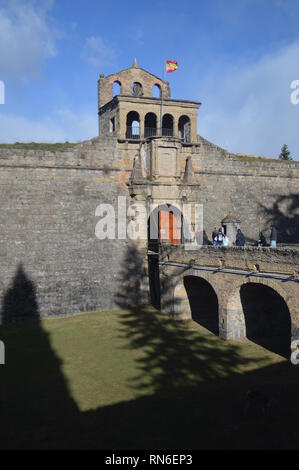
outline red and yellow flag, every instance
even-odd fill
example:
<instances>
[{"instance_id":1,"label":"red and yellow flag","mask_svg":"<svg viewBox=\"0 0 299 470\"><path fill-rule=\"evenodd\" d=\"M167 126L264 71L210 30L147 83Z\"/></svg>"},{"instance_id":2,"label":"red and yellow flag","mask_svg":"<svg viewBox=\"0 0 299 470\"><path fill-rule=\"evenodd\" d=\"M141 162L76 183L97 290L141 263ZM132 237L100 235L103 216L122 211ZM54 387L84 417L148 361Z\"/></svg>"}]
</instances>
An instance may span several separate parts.
<instances>
[{"instance_id":1,"label":"red and yellow flag","mask_svg":"<svg viewBox=\"0 0 299 470\"><path fill-rule=\"evenodd\" d=\"M174 72L178 67L178 62L176 61L171 61L167 60L166 63L166 73Z\"/></svg>"}]
</instances>

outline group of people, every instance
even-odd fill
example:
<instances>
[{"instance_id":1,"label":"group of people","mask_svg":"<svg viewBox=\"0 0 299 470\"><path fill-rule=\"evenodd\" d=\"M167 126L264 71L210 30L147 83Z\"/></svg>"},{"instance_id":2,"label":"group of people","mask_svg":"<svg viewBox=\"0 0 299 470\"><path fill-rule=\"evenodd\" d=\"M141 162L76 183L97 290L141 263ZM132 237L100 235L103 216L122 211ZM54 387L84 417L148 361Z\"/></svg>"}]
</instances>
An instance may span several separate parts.
<instances>
[{"instance_id":1,"label":"group of people","mask_svg":"<svg viewBox=\"0 0 299 470\"><path fill-rule=\"evenodd\" d=\"M277 244L277 230L275 226L273 225L271 225L270 244L270 245L272 248L276 248ZM260 232L259 237L258 244L257 242L259 248L268 246L267 245L267 242L263 232Z\"/></svg>"},{"instance_id":2,"label":"group of people","mask_svg":"<svg viewBox=\"0 0 299 470\"><path fill-rule=\"evenodd\" d=\"M224 246L229 246L229 240L228 236L224 233L223 227L219 228L218 232L215 226L212 235L213 245L217 247ZM235 243L236 246L244 246L245 244L245 237L240 228L237 231Z\"/></svg>"},{"instance_id":3,"label":"group of people","mask_svg":"<svg viewBox=\"0 0 299 470\"><path fill-rule=\"evenodd\" d=\"M215 227L212 233L213 246L218 247L222 247L229 246L229 241L228 237L225 233L223 227L222 227L217 230ZM245 246L245 237L240 228L237 231L235 242L235 246L241 247ZM273 225L271 226L270 245L272 248L276 248L277 242L277 228ZM267 247L267 242L263 232L260 232L259 237L257 244L258 247Z\"/></svg>"}]
</instances>

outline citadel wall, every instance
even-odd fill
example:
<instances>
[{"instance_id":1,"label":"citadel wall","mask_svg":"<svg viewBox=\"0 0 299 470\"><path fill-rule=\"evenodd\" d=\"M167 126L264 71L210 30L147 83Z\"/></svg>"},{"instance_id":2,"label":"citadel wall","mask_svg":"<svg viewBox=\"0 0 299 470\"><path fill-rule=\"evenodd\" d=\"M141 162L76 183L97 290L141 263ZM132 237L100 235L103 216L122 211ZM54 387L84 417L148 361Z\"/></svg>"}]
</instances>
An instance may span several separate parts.
<instances>
[{"instance_id":1,"label":"citadel wall","mask_svg":"<svg viewBox=\"0 0 299 470\"><path fill-rule=\"evenodd\" d=\"M87 143L69 151L55 153L26 151L4 150L0 151L1 223L0 248L0 284L2 305L6 304L6 297L10 287L14 288L17 299L11 299L17 313L26 315L26 304L29 309L32 302L25 297L32 294L25 277L32 281L36 290L36 295L40 315L68 314L83 311L93 311L111 307L120 262L126 242L116 240L100 241L95 236L96 217L95 210L98 204L107 202L117 205L117 196L126 194L125 178L126 172L117 170L123 155L117 151L115 139L101 140L101 145Z\"/></svg>"},{"instance_id":2,"label":"citadel wall","mask_svg":"<svg viewBox=\"0 0 299 470\"><path fill-rule=\"evenodd\" d=\"M116 138L103 137L77 145L63 152L34 151L10 149L0 149L0 185L1 199L0 226L0 295L3 303L12 284L25 275L34 283L40 315L52 315L108 309L114 306L114 294L118 288L118 273L126 250L127 242L122 240L98 240L95 235L95 227L98 219L95 215L96 207L101 203L109 203L117 207L117 196L123 195L130 199L127 182L131 174L134 158L139 155L139 143L118 143ZM182 147L182 166L188 156L192 156L194 169L198 178L200 200L204 205L204 225L208 236L232 208L241 221L243 231L249 238L256 239L259 229L268 225L271 218L275 220L281 232L298 242L298 217L299 180L298 163L252 159L229 154L199 138L200 147L190 145ZM22 308L26 310L26 295L21 286L17 290Z\"/></svg>"},{"instance_id":3,"label":"citadel wall","mask_svg":"<svg viewBox=\"0 0 299 470\"><path fill-rule=\"evenodd\" d=\"M290 243L299 243L299 162L290 162L230 154L199 137L198 139L202 145L193 157L194 169L198 176L200 188L200 200L204 207L204 226L210 239L213 228L220 225L222 220L231 208L235 214L241 221L241 227L249 242L257 241L260 230L264 231L265 235L269 236L271 223L275 224L278 230L279 242Z\"/></svg>"}]
</instances>

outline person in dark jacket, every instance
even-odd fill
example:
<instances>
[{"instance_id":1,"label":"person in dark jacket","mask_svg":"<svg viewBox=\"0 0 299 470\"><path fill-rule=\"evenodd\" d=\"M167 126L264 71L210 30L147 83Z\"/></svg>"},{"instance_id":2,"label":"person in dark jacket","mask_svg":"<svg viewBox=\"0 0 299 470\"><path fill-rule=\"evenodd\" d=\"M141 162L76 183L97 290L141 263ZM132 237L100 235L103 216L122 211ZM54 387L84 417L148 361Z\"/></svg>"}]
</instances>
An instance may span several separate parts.
<instances>
[{"instance_id":1,"label":"person in dark jacket","mask_svg":"<svg viewBox=\"0 0 299 470\"><path fill-rule=\"evenodd\" d=\"M238 228L236 238L236 246L243 247L245 244L245 237L240 228L239 230Z\"/></svg>"},{"instance_id":2,"label":"person in dark jacket","mask_svg":"<svg viewBox=\"0 0 299 470\"><path fill-rule=\"evenodd\" d=\"M277 230L275 226L273 225L271 225L270 243L270 244L272 248L276 248L277 242Z\"/></svg>"},{"instance_id":3,"label":"person in dark jacket","mask_svg":"<svg viewBox=\"0 0 299 470\"><path fill-rule=\"evenodd\" d=\"M258 247L263 247L267 246L266 239L262 231L261 233L260 231L258 243Z\"/></svg>"}]
</instances>

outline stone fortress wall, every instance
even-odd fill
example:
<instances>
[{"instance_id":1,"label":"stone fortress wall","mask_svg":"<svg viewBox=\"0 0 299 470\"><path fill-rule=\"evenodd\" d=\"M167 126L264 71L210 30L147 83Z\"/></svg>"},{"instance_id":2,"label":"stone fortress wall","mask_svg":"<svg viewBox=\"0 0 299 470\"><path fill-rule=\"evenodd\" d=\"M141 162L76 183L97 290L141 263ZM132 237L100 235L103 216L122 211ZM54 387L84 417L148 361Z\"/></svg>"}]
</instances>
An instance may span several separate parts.
<instances>
[{"instance_id":1,"label":"stone fortress wall","mask_svg":"<svg viewBox=\"0 0 299 470\"><path fill-rule=\"evenodd\" d=\"M114 137L102 137L78 144L69 150L56 152L13 149L0 149L0 188L1 194L0 231L0 294L3 302L9 288L22 271L35 285L41 315L53 315L106 309L114 306L114 295L118 287L118 275L128 241L110 240L99 241L95 235L95 227L98 220L94 213L99 203L111 203L117 208L117 197L124 194L130 200L127 183L130 177L134 159L140 154L140 144L127 142L122 144ZM200 200L204 206L204 226L209 238L212 230L232 208L241 221L242 228L248 239L257 239L259 228L268 226L272 218L277 221L279 228L298 242L299 163L255 159L230 154L198 137L200 146L182 146L182 175L185 159L191 155L195 172L199 182Z\"/></svg>"},{"instance_id":2,"label":"stone fortress wall","mask_svg":"<svg viewBox=\"0 0 299 470\"><path fill-rule=\"evenodd\" d=\"M117 240L101 241L96 238L95 233L96 222L95 211L99 203L108 202L117 205L117 196L126 194L125 182L127 178L125 163L121 165L122 153L117 150L115 139L102 139L100 143L88 142L65 152L51 152L3 150L0 153L1 223L0 248L0 284L2 304L10 286L14 286L24 274L33 282L41 315L69 314L84 311L92 311L109 308L113 301L113 290L123 253L124 243ZM21 295L20 302L26 307L26 303Z\"/></svg>"},{"instance_id":3,"label":"stone fortress wall","mask_svg":"<svg viewBox=\"0 0 299 470\"><path fill-rule=\"evenodd\" d=\"M276 222L281 242L290 243L299 242L299 162L285 162L231 154L197 135L197 111L201 103L192 101L171 99L169 83L138 67L135 59L133 66L118 73L105 77L101 73L98 85L99 116L100 132L97 138L71 146L61 151L30 150L18 147L0 146L0 187L1 201L0 224L0 295L3 308L13 302L13 309L26 312L30 307L30 296L36 296L40 315L54 315L107 309L115 306L114 298L119 286L119 273L129 240L99 240L95 235L95 228L99 218L94 214L99 203L109 203L115 207L117 216L117 200L120 195L127 197L127 205L134 200L147 201L150 197L158 205L165 197L172 203L182 205L183 200L203 203L204 227L207 237L211 238L212 229L219 226L223 218L231 211L240 219L242 229L249 242L255 242L261 229L268 229L271 222ZM162 113L161 99L153 96L153 86L163 91L164 105ZM135 120L139 119L140 128L137 135L129 132ZM113 85L116 81L120 87L119 95L113 97ZM187 165L190 178L185 178ZM146 252L146 240L141 247ZM149 130L155 132L147 136Z\"/></svg>"},{"instance_id":4,"label":"stone fortress wall","mask_svg":"<svg viewBox=\"0 0 299 470\"><path fill-rule=\"evenodd\" d=\"M231 154L208 142L204 138L198 137L202 145L198 154L193 156L194 168L199 178L201 202L204 207L204 225L210 238L212 229L218 225L231 208L241 222L241 227L249 242L257 241L260 230L264 230L266 236L270 236L270 226L272 222L277 226L279 234L279 242L290 243L299 243L299 166L298 162L293 161L288 162L265 158L257 158L244 155Z\"/></svg>"}]
</instances>

